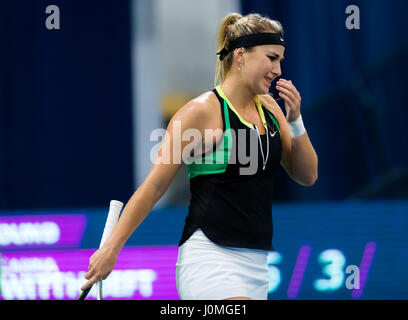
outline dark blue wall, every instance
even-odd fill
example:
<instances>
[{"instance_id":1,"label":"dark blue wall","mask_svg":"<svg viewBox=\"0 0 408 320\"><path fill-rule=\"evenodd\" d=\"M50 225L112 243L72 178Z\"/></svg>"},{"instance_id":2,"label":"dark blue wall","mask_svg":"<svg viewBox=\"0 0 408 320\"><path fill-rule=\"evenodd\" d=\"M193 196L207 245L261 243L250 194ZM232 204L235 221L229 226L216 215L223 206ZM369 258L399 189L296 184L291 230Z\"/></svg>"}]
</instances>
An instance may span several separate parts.
<instances>
[{"instance_id":1,"label":"dark blue wall","mask_svg":"<svg viewBox=\"0 0 408 320\"><path fill-rule=\"evenodd\" d=\"M7 0L0 2L0 36L1 40L0 63L0 209L95 206L103 206L107 199L127 200L132 190L131 94L130 89L130 13L128 1L49 1L31 0L19 1ZM60 10L61 30L48 30L44 24L48 15L45 11L48 5L57 5Z\"/></svg>"},{"instance_id":2,"label":"dark blue wall","mask_svg":"<svg viewBox=\"0 0 408 320\"><path fill-rule=\"evenodd\" d=\"M406 138L406 124L408 92L406 88L406 76L408 69L408 39L406 35L408 25L405 13L408 12L408 2L397 0L358 0L354 1L296 0L279 1L241 0L244 14L256 12L281 21L285 30L287 46L282 67L282 78L291 79L302 95L302 113L306 128L319 158L319 178L313 188L304 188L289 180L283 169L278 173L275 200L313 200L357 198L393 198L408 197L408 150L400 142ZM360 30L350 30L346 28L346 7L352 4L358 6L360 11Z\"/></svg>"},{"instance_id":3,"label":"dark blue wall","mask_svg":"<svg viewBox=\"0 0 408 320\"><path fill-rule=\"evenodd\" d=\"M30 0L20 1L4 0L0 5L0 209L84 207L104 206L107 199L128 200L133 190L131 120L130 1L106 1ZM282 66L284 78L291 79L302 94L302 113L306 128L319 158L319 179L312 188L303 187L290 180L281 167L276 177L275 201L304 201L337 200L352 198L408 198L408 149L404 147L406 132L406 102L408 97L405 76L408 72L407 18L408 2L399 0L385 1L376 0L340 1L309 0L259 1L242 1L243 13L258 12L280 20L284 26L287 40L286 59ZM361 15L360 30L349 30L345 27L346 7L350 4L359 5ZM46 30L46 7L52 4L60 8L61 30Z\"/></svg>"}]
</instances>

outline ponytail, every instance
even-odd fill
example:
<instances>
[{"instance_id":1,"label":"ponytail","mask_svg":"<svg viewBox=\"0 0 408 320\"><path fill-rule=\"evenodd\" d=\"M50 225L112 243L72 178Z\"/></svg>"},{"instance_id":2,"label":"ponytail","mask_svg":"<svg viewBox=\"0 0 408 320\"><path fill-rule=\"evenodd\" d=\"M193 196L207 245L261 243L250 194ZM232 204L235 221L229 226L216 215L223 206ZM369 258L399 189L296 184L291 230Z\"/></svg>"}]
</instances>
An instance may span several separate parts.
<instances>
[{"instance_id":1,"label":"ponytail","mask_svg":"<svg viewBox=\"0 0 408 320\"><path fill-rule=\"evenodd\" d=\"M238 13L232 13L223 18L219 28L217 42L217 52L221 50L228 45L227 40L232 37L227 37L229 31L231 33L229 29L230 25L232 25L238 21L243 16ZM228 66L231 59L231 54L222 61L217 59L215 76L214 81L214 86L216 86L219 78L221 83L225 80L225 76L229 69Z\"/></svg>"}]
</instances>

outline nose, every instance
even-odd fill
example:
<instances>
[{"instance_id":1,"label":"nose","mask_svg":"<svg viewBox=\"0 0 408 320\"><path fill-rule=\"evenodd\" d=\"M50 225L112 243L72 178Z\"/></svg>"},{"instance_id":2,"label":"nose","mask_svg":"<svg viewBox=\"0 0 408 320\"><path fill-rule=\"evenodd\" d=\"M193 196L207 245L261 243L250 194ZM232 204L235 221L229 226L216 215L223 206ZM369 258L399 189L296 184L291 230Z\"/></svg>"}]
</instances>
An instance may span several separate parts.
<instances>
[{"instance_id":1,"label":"nose","mask_svg":"<svg viewBox=\"0 0 408 320\"><path fill-rule=\"evenodd\" d=\"M277 77L281 76L281 67L280 62L276 62L278 63L274 64L272 71L274 73L275 77Z\"/></svg>"}]
</instances>

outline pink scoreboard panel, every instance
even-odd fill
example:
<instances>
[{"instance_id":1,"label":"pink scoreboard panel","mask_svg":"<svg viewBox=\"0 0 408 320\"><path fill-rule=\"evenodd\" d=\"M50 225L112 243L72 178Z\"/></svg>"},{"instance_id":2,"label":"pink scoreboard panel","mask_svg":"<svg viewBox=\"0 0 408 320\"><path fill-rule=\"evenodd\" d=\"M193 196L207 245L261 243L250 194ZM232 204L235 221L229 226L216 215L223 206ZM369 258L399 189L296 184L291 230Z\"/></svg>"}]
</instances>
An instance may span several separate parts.
<instances>
[{"instance_id":1,"label":"pink scoreboard panel","mask_svg":"<svg viewBox=\"0 0 408 320\"><path fill-rule=\"evenodd\" d=\"M43 251L1 252L1 268L0 299L15 300L33 300L76 299L80 293L80 287L86 282L84 276L88 268L88 260L95 250L83 249L78 250L68 249L56 251ZM137 299L172 300L179 299L176 287L175 276L175 266L177 258L177 246L161 246L159 247L125 247L120 253L114 270L103 283L104 293L104 299ZM87 299L96 299L96 292L94 287L89 294Z\"/></svg>"},{"instance_id":2,"label":"pink scoreboard panel","mask_svg":"<svg viewBox=\"0 0 408 320\"><path fill-rule=\"evenodd\" d=\"M81 243L87 223L87 215L78 214L0 216L0 300L50 300L75 299L79 296L81 287L86 281L84 276L87 271L89 259L96 249L81 249ZM165 246L127 246L120 253L114 270L104 282L104 299L141 299L168 300L179 299L176 287L175 276L175 267L178 247L175 245ZM95 237L100 238L104 226L95 226ZM96 291L93 287L87 299L96 299Z\"/></svg>"},{"instance_id":3,"label":"pink scoreboard panel","mask_svg":"<svg viewBox=\"0 0 408 320\"><path fill-rule=\"evenodd\" d=\"M0 216L0 251L5 250L37 249L42 248L68 248L66 247L76 248L80 247L85 228L87 223L87 219L86 215L78 214L60 214L58 215L40 215L18 216Z\"/></svg>"}]
</instances>

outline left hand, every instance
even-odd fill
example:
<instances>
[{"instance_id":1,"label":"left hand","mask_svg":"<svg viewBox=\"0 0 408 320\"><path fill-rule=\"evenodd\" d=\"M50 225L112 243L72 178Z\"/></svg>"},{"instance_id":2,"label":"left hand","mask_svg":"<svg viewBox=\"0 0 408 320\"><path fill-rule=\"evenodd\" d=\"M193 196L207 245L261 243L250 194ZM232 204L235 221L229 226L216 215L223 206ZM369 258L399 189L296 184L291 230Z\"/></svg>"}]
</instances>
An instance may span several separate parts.
<instances>
[{"instance_id":1,"label":"left hand","mask_svg":"<svg viewBox=\"0 0 408 320\"><path fill-rule=\"evenodd\" d=\"M285 101L286 117L287 121L290 122L297 120L300 115L301 96L300 95L296 88L290 80L289 81L281 78L277 83L276 88L279 92L279 96Z\"/></svg>"}]
</instances>

